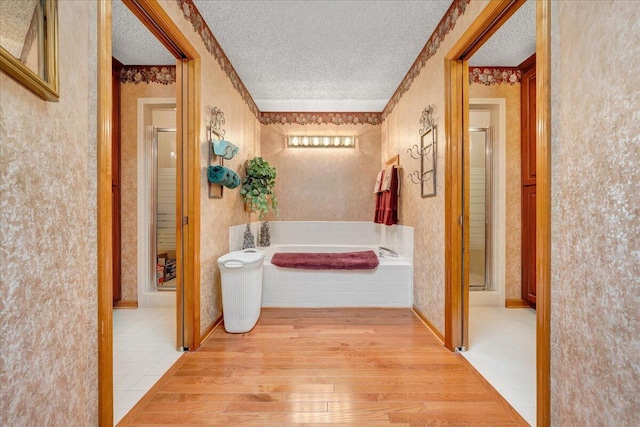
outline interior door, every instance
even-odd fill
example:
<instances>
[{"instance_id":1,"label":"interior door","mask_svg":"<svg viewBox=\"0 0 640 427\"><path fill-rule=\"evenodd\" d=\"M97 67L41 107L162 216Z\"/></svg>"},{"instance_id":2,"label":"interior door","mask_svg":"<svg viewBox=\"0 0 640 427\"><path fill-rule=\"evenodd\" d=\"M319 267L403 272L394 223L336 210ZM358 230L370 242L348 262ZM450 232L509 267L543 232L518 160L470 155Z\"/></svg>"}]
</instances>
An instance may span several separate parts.
<instances>
[{"instance_id":1,"label":"interior door","mask_svg":"<svg viewBox=\"0 0 640 427\"><path fill-rule=\"evenodd\" d=\"M521 168L522 190L522 241L521 245L522 261L522 281L521 298L534 307L536 303L536 164L536 81L535 53L518 67L522 70L521 97L521 115L522 119L521 140Z\"/></svg>"},{"instance_id":2,"label":"interior door","mask_svg":"<svg viewBox=\"0 0 640 427\"><path fill-rule=\"evenodd\" d=\"M121 300L121 200L120 173L120 96L120 84L119 75L123 65L116 60L112 58L112 125L111 123L112 147L112 244L113 301L114 305Z\"/></svg>"}]
</instances>

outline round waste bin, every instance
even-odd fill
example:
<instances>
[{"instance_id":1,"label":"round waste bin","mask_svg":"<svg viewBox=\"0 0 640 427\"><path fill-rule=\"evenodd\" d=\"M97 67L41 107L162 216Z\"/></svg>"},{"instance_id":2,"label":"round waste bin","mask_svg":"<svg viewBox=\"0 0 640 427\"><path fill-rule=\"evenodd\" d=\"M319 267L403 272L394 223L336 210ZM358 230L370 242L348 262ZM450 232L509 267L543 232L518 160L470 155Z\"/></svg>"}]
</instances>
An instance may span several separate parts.
<instances>
[{"instance_id":1,"label":"round waste bin","mask_svg":"<svg viewBox=\"0 0 640 427\"><path fill-rule=\"evenodd\" d=\"M250 331L255 325L260 315L262 291L262 279L263 263L265 252L253 249L247 249L240 251L231 252L220 257L218 263L221 273L224 328L228 333L242 333Z\"/></svg>"}]
</instances>

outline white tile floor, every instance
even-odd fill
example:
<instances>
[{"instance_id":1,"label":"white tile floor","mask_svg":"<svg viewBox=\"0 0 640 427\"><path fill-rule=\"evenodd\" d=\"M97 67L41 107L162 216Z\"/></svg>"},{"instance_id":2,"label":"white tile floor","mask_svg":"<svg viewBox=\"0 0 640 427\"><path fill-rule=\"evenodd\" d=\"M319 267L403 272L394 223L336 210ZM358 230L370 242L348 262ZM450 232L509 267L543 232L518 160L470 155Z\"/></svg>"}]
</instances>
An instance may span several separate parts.
<instances>
[{"instance_id":1,"label":"white tile floor","mask_svg":"<svg viewBox=\"0 0 640 427\"><path fill-rule=\"evenodd\" d=\"M114 425L118 423L126 414L158 380L177 360L183 353L176 351L176 331L175 308L139 308L137 309L118 309L113 312L114 403Z\"/></svg>"},{"instance_id":2,"label":"white tile floor","mask_svg":"<svg viewBox=\"0 0 640 427\"><path fill-rule=\"evenodd\" d=\"M523 417L532 426L536 425L536 329L535 309L509 309L498 307L470 307L469 336L469 349L463 355Z\"/></svg>"}]
</instances>

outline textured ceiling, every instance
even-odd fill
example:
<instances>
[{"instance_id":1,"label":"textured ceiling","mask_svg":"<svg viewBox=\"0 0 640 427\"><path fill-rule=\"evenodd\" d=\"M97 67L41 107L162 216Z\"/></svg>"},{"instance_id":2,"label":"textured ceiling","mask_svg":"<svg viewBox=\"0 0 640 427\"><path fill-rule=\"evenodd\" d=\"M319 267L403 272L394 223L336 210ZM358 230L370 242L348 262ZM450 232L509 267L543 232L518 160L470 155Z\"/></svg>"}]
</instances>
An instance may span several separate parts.
<instances>
[{"instance_id":1,"label":"textured ceiling","mask_svg":"<svg viewBox=\"0 0 640 427\"><path fill-rule=\"evenodd\" d=\"M257 104L261 111L381 111L391 97L452 1L224 1L194 0L195 3Z\"/></svg>"},{"instance_id":2,"label":"textured ceiling","mask_svg":"<svg viewBox=\"0 0 640 427\"><path fill-rule=\"evenodd\" d=\"M450 5L452 0L406 1L395 0L343 1L298 0L294 1L237 1L193 0L261 111L333 112L356 111L378 112L382 111ZM175 60L119 0L113 1L113 56L126 65L160 65L175 64ZM516 66L535 51L535 0L528 0L524 8L533 10L533 27L529 24L531 14L521 10L472 58L471 65ZM493 48L494 37L499 44Z\"/></svg>"},{"instance_id":3,"label":"textured ceiling","mask_svg":"<svg viewBox=\"0 0 640 427\"><path fill-rule=\"evenodd\" d=\"M536 44L536 7L535 0L527 0L527 2L516 11L512 16L469 60L469 65L474 66L490 66L513 67L517 66L529 57L535 52Z\"/></svg>"},{"instance_id":4,"label":"textured ceiling","mask_svg":"<svg viewBox=\"0 0 640 427\"><path fill-rule=\"evenodd\" d=\"M113 0L112 5L113 16L112 23L112 42L113 56L124 65L176 65L176 60L162 44L157 39L120 0Z\"/></svg>"}]
</instances>

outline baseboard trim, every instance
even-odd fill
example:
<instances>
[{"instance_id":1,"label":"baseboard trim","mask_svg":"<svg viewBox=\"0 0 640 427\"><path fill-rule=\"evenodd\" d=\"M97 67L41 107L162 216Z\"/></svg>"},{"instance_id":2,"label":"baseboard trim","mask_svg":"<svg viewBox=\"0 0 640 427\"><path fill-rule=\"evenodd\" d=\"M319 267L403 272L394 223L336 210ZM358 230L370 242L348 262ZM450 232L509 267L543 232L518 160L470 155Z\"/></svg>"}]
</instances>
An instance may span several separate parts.
<instances>
[{"instance_id":1,"label":"baseboard trim","mask_svg":"<svg viewBox=\"0 0 640 427\"><path fill-rule=\"evenodd\" d=\"M508 308L534 308L532 304L523 299L506 299L505 303L505 307Z\"/></svg>"},{"instance_id":2,"label":"baseboard trim","mask_svg":"<svg viewBox=\"0 0 640 427\"><path fill-rule=\"evenodd\" d=\"M436 328L418 308L414 305L413 304L412 310L417 317L422 321L443 345L444 345L444 337L440 331Z\"/></svg>"},{"instance_id":3,"label":"baseboard trim","mask_svg":"<svg viewBox=\"0 0 640 427\"><path fill-rule=\"evenodd\" d=\"M222 323L223 318L222 314L219 314L214 320L204 331L200 338L200 347L210 336Z\"/></svg>"},{"instance_id":4,"label":"baseboard trim","mask_svg":"<svg viewBox=\"0 0 640 427\"><path fill-rule=\"evenodd\" d=\"M137 309L138 307L138 301L126 300L120 300L112 307L115 309Z\"/></svg>"}]
</instances>

